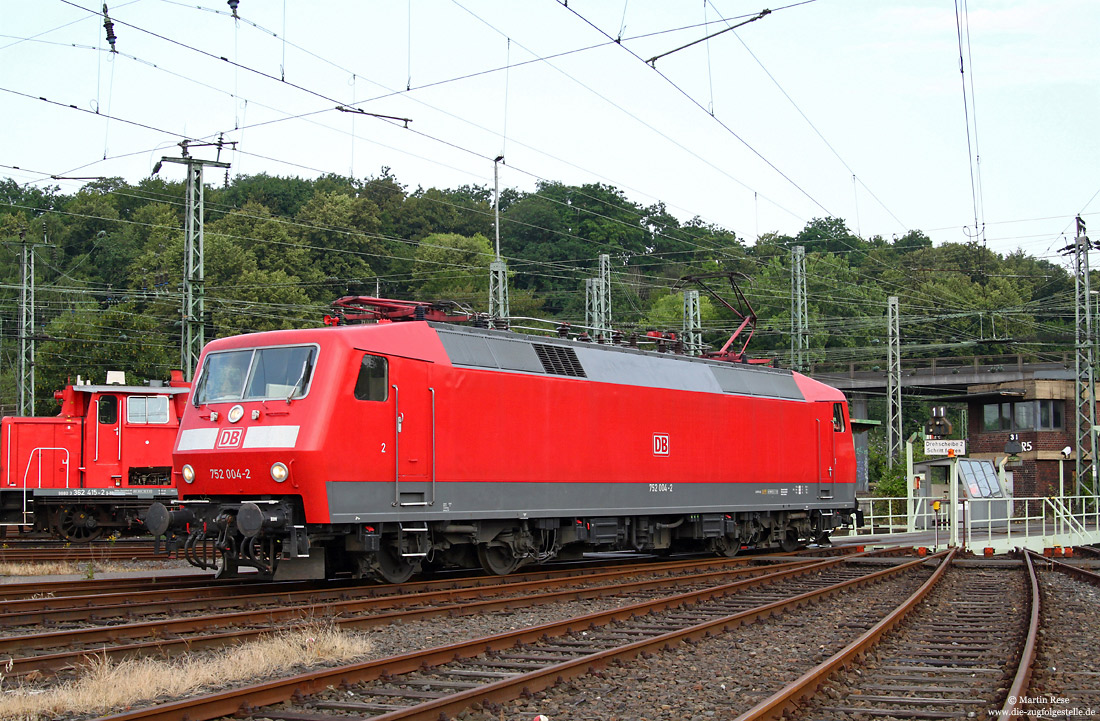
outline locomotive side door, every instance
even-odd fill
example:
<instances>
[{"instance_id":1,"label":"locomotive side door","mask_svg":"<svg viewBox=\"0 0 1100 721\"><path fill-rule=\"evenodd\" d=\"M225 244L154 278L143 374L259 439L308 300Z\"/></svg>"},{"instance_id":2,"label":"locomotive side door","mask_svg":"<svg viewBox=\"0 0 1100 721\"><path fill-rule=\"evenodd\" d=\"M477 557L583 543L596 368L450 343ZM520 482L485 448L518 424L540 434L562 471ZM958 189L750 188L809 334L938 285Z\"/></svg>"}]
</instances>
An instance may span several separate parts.
<instances>
[{"instance_id":1,"label":"locomotive side door","mask_svg":"<svg viewBox=\"0 0 1100 721\"><path fill-rule=\"evenodd\" d=\"M434 390L430 388L429 363L395 357L390 359L390 398L393 414L394 505L401 507L423 507L434 503L434 445L435 439Z\"/></svg>"},{"instance_id":2,"label":"locomotive side door","mask_svg":"<svg viewBox=\"0 0 1100 721\"><path fill-rule=\"evenodd\" d=\"M832 498L836 464L835 453L835 446L836 420L834 416L834 403L818 403L819 410L815 419L817 444L818 490L819 498Z\"/></svg>"},{"instance_id":3,"label":"locomotive side door","mask_svg":"<svg viewBox=\"0 0 1100 721\"><path fill-rule=\"evenodd\" d=\"M122 405L117 395L109 394L97 394L92 400L90 412L92 422L87 425L88 433L91 437L86 447L92 450L91 463L86 462L85 487L97 487L101 488L115 485L111 479L115 476L121 479L121 459Z\"/></svg>"}]
</instances>

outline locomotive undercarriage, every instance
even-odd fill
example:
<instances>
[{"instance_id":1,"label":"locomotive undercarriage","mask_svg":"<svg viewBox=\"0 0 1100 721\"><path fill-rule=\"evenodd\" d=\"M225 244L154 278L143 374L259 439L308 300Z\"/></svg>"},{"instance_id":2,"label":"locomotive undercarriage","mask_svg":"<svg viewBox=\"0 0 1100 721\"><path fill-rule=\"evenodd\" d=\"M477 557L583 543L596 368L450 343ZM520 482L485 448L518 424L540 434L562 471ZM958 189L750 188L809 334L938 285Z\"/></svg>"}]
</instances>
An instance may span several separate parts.
<instances>
[{"instance_id":1,"label":"locomotive undercarriage","mask_svg":"<svg viewBox=\"0 0 1100 721\"><path fill-rule=\"evenodd\" d=\"M164 536L169 553L174 551L199 568L216 569L221 576L236 575L241 567L250 567L264 575L279 578L315 578L342 575L399 584L419 574L446 567L481 568L492 575L508 575L523 566L582 555L584 551L711 552L732 558L743 548L778 548L789 552L808 542L825 543L834 527L863 520L854 509L798 511L760 511L670 516L649 516L549 518L515 520L413 521L360 524L295 525L294 520L303 516L300 508L285 500L262 500L251 502L182 504L174 511L155 503L146 523L155 535Z\"/></svg>"},{"instance_id":2,"label":"locomotive undercarriage","mask_svg":"<svg viewBox=\"0 0 1100 721\"><path fill-rule=\"evenodd\" d=\"M48 533L74 543L92 542L110 533L137 534L145 531L141 520L149 502L136 500L125 502L110 497L102 499L82 498L78 500L55 497L48 499L36 499L28 507L28 513L23 513L22 494L10 494L0 504L0 520L8 524L25 524L36 532Z\"/></svg>"}]
</instances>

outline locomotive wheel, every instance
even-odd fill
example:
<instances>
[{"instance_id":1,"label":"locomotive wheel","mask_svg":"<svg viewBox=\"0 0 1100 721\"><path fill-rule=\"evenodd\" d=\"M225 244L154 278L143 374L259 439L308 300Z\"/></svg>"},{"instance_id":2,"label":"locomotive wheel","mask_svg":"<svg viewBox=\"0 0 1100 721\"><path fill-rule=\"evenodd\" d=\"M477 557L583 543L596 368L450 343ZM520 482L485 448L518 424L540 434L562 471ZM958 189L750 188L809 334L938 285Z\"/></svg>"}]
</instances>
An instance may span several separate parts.
<instances>
[{"instance_id":1,"label":"locomotive wheel","mask_svg":"<svg viewBox=\"0 0 1100 721\"><path fill-rule=\"evenodd\" d=\"M780 547L783 552L792 552L798 549L799 543L797 532L790 528L783 539L780 543Z\"/></svg>"},{"instance_id":2,"label":"locomotive wheel","mask_svg":"<svg viewBox=\"0 0 1100 721\"><path fill-rule=\"evenodd\" d=\"M66 507L61 509L57 515L56 526L58 534L67 541L84 543L96 540L102 536L104 532L103 527L99 525L92 510L85 507Z\"/></svg>"},{"instance_id":3,"label":"locomotive wheel","mask_svg":"<svg viewBox=\"0 0 1100 721\"><path fill-rule=\"evenodd\" d=\"M385 547L377 552L371 565L371 573L378 579L387 583L399 584L408 581L416 570L416 566L401 556L393 548Z\"/></svg>"},{"instance_id":4,"label":"locomotive wheel","mask_svg":"<svg viewBox=\"0 0 1100 721\"><path fill-rule=\"evenodd\" d=\"M521 559L514 555L510 548L506 545L492 546L485 544L480 544L477 548L478 559L483 569L490 574L501 576L510 574L518 568Z\"/></svg>"},{"instance_id":5,"label":"locomotive wheel","mask_svg":"<svg viewBox=\"0 0 1100 721\"><path fill-rule=\"evenodd\" d=\"M717 555L728 558L732 558L738 555L741 548L740 538L726 536L715 539L713 548Z\"/></svg>"}]
</instances>

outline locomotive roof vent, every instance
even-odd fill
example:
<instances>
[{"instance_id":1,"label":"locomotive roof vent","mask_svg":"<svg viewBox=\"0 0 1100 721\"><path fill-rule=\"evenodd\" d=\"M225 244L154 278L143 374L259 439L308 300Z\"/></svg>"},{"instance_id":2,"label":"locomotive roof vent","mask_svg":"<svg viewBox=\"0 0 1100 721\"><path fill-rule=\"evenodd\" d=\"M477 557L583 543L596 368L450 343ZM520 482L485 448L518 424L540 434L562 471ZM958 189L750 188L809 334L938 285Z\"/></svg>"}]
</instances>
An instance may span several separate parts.
<instances>
[{"instance_id":1,"label":"locomotive roof vent","mask_svg":"<svg viewBox=\"0 0 1100 721\"><path fill-rule=\"evenodd\" d=\"M533 347L545 371L551 374L579 377L587 377L574 349L564 346L540 344L535 343Z\"/></svg>"}]
</instances>

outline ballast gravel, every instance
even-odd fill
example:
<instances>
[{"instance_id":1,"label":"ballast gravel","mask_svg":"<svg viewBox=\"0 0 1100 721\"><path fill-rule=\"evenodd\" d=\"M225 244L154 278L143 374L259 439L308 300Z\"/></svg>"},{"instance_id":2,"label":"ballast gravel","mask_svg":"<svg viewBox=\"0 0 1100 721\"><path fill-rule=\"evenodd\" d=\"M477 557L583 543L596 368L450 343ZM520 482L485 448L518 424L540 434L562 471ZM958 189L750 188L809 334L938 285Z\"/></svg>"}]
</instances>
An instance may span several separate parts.
<instances>
[{"instance_id":1,"label":"ballast gravel","mask_svg":"<svg viewBox=\"0 0 1100 721\"><path fill-rule=\"evenodd\" d=\"M1026 713L1035 717L1054 718L1100 718L1100 656L1097 651L1097 631L1100 627L1100 589L1056 571L1044 571L1040 577L1042 602L1041 607L1041 625L1038 652L1028 697L1034 701L1026 705Z\"/></svg>"},{"instance_id":2,"label":"ballast gravel","mask_svg":"<svg viewBox=\"0 0 1100 721\"><path fill-rule=\"evenodd\" d=\"M801 610L740 627L728 633L690 645L678 645L671 650L649 655L570 681L527 699L518 699L493 709L464 711L455 717L463 721L529 720L540 714L553 721L707 721L714 718L729 719L747 710L796 677L832 655L885 615L927 579L930 569L864 587L808 605Z\"/></svg>"}]
</instances>

